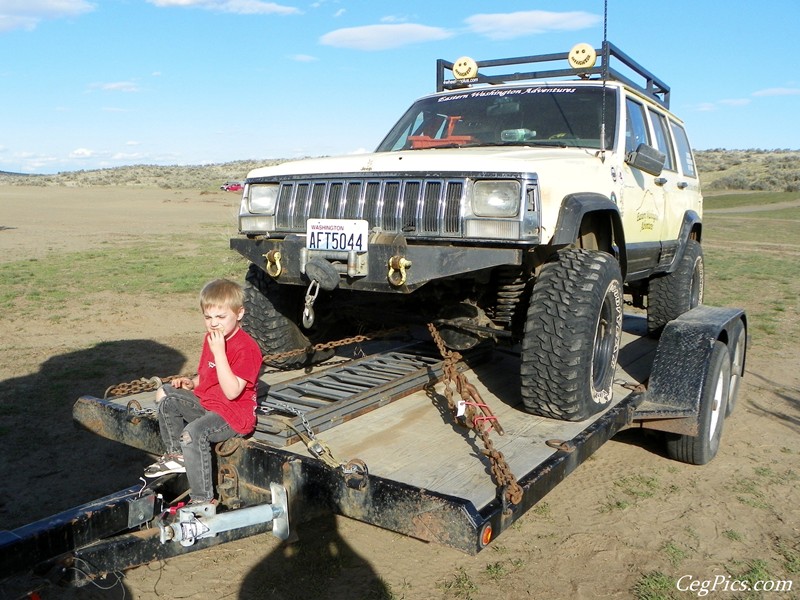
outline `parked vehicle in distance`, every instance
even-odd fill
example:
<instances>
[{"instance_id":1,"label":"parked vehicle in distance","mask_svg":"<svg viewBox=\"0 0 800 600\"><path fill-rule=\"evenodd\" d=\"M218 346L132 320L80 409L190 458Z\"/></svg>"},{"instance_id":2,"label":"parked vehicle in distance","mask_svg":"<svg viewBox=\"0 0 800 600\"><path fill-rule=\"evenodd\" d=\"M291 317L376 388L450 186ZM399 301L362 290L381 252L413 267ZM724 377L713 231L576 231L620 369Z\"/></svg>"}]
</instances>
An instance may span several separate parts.
<instances>
[{"instance_id":1,"label":"parked vehicle in distance","mask_svg":"<svg viewBox=\"0 0 800 600\"><path fill-rule=\"evenodd\" d=\"M238 192L243 190L243 183L238 181L230 181L220 186L221 190L233 192Z\"/></svg>"}]
</instances>

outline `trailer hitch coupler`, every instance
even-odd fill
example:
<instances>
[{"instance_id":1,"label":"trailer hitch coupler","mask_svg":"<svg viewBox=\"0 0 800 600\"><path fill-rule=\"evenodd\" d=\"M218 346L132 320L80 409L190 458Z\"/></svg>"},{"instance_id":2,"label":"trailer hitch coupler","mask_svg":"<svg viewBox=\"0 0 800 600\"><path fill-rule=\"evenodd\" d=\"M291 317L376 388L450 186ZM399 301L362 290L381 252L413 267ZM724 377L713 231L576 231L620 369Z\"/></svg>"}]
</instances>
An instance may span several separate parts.
<instances>
[{"instance_id":1,"label":"trailer hitch coupler","mask_svg":"<svg viewBox=\"0 0 800 600\"><path fill-rule=\"evenodd\" d=\"M210 503L180 508L177 512L178 521L168 524L162 525L160 531L160 540L162 544L175 540L185 547L193 545L196 540L215 536L223 532L263 523L272 522L272 534L284 541L289 537L288 498L284 487L275 483L271 483L272 503L259 505L217 514L215 505Z\"/></svg>"}]
</instances>

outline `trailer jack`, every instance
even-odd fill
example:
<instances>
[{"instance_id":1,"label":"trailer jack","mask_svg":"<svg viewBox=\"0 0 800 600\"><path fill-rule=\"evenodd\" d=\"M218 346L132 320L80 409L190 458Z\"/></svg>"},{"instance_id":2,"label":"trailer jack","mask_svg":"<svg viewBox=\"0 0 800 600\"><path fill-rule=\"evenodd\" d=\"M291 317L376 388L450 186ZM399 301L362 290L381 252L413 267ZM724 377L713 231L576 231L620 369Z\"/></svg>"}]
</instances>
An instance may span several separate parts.
<instances>
[{"instance_id":1,"label":"trailer jack","mask_svg":"<svg viewBox=\"0 0 800 600\"><path fill-rule=\"evenodd\" d=\"M289 537L288 504L287 492L284 487L275 483L270 483L272 504L264 504L217 514L215 504L207 503L179 508L177 511L178 521L160 526L160 540L162 544L175 540L185 547L192 546L196 540L215 536L220 533L262 523L272 522L272 534L284 541Z\"/></svg>"}]
</instances>

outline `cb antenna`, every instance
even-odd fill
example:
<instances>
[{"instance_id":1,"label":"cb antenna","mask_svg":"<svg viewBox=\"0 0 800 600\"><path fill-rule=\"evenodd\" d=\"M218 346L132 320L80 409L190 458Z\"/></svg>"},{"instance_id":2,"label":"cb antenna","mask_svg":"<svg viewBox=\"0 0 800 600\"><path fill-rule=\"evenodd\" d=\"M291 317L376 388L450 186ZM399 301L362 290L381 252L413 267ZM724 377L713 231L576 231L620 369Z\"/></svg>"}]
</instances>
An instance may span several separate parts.
<instances>
[{"instance_id":1,"label":"cb antenna","mask_svg":"<svg viewBox=\"0 0 800 600\"><path fill-rule=\"evenodd\" d=\"M606 85L608 78L608 65L610 54L608 46L607 35L608 11L608 0L604 0L603 30L602 51L603 58L602 61L602 97L601 120L601 160L605 160L606 146Z\"/></svg>"}]
</instances>

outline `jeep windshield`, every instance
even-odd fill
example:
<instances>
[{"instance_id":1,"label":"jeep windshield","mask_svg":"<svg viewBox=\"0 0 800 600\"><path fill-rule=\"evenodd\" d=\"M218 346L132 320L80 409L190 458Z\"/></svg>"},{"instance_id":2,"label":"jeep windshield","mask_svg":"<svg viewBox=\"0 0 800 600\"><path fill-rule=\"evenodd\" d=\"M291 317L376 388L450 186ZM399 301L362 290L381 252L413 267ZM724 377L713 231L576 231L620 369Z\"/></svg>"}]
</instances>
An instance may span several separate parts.
<instances>
[{"instance_id":1,"label":"jeep windshield","mask_svg":"<svg viewBox=\"0 0 800 600\"><path fill-rule=\"evenodd\" d=\"M576 147L601 149L601 124L604 111L606 123L606 148L613 148L616 117L616 97L614 88L606 88L606 103L602 101L603 88L599 87L565 85L561 86L524 86L509 88L488 88L472 89L420 99L407 111L377 148L377 152L416 149L511 145Z\"/></svg>"}]
</instances>

